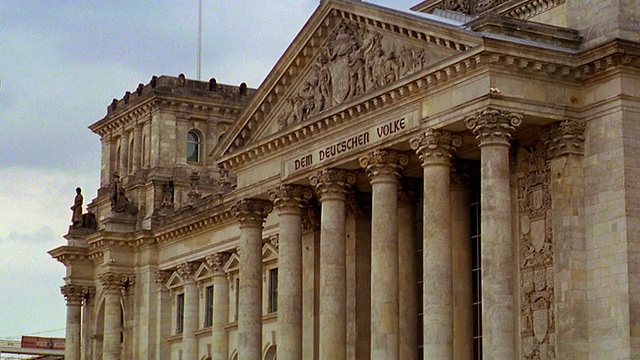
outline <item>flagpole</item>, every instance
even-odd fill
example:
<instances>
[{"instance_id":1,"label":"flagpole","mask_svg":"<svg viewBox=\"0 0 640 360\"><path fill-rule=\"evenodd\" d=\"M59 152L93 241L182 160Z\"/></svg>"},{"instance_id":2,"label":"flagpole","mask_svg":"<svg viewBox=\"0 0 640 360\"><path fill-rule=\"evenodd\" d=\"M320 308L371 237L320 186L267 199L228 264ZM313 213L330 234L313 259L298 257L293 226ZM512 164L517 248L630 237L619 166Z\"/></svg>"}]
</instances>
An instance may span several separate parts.
<instances>
[{"instance_id":1,"label":"flagpole","mask_svg":"<svg viewBox=\"0 0 640 360\"><path fill-rule=\"evenodd\" d=\"M198 26L198 42L197 63L197 78L200 82L201 78L201 67L202 35L202 0L199 0Z\"/></svg>"}]
</instances>

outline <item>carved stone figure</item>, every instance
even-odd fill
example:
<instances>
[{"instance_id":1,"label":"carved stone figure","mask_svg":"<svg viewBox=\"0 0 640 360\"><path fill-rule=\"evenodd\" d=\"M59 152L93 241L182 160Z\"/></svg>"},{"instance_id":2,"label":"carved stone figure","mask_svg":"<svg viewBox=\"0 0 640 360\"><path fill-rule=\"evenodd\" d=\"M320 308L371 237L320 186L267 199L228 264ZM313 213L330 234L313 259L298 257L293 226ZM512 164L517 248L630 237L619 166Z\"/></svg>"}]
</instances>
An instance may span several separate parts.
<instances>
[{"instance_id":1,"label":"carved stone figure","mask_svg":"<svg viewBox=\"0 0 640 360\"><path fill-rule=\"evenodd\" d=\"M174 190L173 181L169 181L164 185L163 190L163 196L161 206L163 208L169 208L174 206Z\"/></svg>"},{"instance_id":2,"label":"carved stone figure","mask_svg":"<svg viewBox=\"0 0 640 360\"><path fill-rule=\"evenodd\" d=\"M111 180L109 186L109 192L111 204L111 208L113 212L121 213L125 211L130 214L134 214L138 211L131 203L127 198L118 173L114 172Z\"/></svg>"},{"instance_id":3,"label":"carved stone figure","mask_svg":"<svg viewBox=\"0 0 640 360\"><path fill-rule=\"evenodd\" d=\"M73 227L81 227L83 223L82 209L83 205L83 196L81 193L81 188L77 186L76 191L76 195L74 199L74 203L70 209L72 212L72 217L71 221Z\"/></svg>"},{"instance_id":4,"label":"carved stone figure","mask_svg":"<svg viewBox=\"0 0 640 360\"><path fill-rule=\"evenodd\" d=\"M305 121L312 116L375 89L379 88L422 69L427 63L425 50L405 45L398 49L394 40L385 38L379 33L368 29L355 22L345 20L339 24L329 38L328 44L319 54L317 59L313 62L307 75L303 78L299 88L293 91L276 116L280 130L297 123Z\"/></svg>"}]
</instances>

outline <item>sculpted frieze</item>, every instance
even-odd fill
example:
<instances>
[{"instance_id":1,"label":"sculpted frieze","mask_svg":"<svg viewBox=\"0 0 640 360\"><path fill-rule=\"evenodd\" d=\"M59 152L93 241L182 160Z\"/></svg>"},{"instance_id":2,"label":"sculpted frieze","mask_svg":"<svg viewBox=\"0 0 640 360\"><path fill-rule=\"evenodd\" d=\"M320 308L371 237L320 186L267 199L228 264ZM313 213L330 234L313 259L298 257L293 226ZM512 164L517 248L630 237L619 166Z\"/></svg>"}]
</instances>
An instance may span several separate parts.
<instances>
[{"instance_id":1,"label":"sculpted frieze","mask_svg":"<svg viewBox=\"0 0 640 360\"><path fill-rule=\"evenodd\" d=\"M522 150L518 162L518 200L520 220L520 250L521 320L522 358L527 360L548 359L555 359L555 338L553 233L549 211L551 210L550 171L546 161L548 145L543 140L533 146Z\"/></svg>"},{"instance_id":2,"label":"sculpted frieze","mask_svg":"<svg viewBox=\"0 0 640 360\"><path fill-rule=\"evenodd\" d=\"M343 20L330 35L327 44L320 52L298 88L291 94L277 114L278 130L281 130L293 124L302 122L314 115L366 93L380 88L401 78L421 70L428 64L440 60L442 56L433 51L429 51L406 44L400 44L392 38L371 30L355 22Z\"/></svg>"}]
</instances>

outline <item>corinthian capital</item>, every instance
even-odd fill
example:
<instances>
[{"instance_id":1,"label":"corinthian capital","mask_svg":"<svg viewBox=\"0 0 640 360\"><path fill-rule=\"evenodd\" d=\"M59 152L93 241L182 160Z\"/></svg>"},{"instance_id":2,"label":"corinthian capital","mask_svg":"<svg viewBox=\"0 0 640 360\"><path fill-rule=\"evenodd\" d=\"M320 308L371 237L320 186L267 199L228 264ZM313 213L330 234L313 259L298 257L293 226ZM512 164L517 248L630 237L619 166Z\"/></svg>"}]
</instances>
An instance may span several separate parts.
<instances>
[{"instance_id":1,"label":"corinthian capital","mask_svg":"<svg viewBox=\"0 0 640 360\"><path fill-rule=\"evenodd\" d=\"M466 118L464 122L466 127L471 130L478 140L481 146L491 144L509 145L514 131L522 122L522 115L508 111L489 108L478 112L474 115Z\"/></svg>"},{"instance_id":2,"label":"corinthian capital","mask_svg":"<svg viewBox=\"0 0 640 360\"><path fill-rule=\"evenodd\" d=\"M189 281L193 281L194 279L195 274L199 267L199 264L194 262L184 262L186 263L179 264L177 267L177 272L180 277L186 282Z\"/></svg>"},{"instance_id":3,"label":"corinthian capital","mask_svg":"<svg viewBox=\"0 0 640 360\"><path fill-rule=\"evenodd\" d=\"M400 177L403 166L407 165L409 161L409 157L405 154L393 150L381 149L376 149L368 155L359 158L359 163L361 167L366 169L368 175L371 181L386 179L387 180L397 181Z\"/></svg>"},{"instance_id":4,"label":"corinthian capital","mask_svg":"<svg viewBox=\"0 0 640 360\"><path fill-rule=\"evenodd\" d=\"M267 216L273 209L273 206L270 201L255 199L243 199L238 202L231 210L235 215L241 225L263 226L262 225Z\"/></svg>"},{"instance_id":5,"label":"corinthian capital","mask_svg":"<svg viewBox=\"0 0 640 360\"><path fill-rule=\"evenodd\" d=\"M269 195L275 208L282 212L289 212L302 213L302 209L306 207L308 202L314 194L310 188L302 186L285 184L287 185L281 185L270 191Z\"/></svg>"},{"instance_id":6,"label":"corinthian capital","mask_svg":"<svg viewBox=\"0 0 640 360\"><path fill-rule=\"evenodd\" d=\"M316 192L321 202L326 199L331 198L344 200L351 186L355 183L356 177L352 172L336 169L323 169L310 177L310 184L315 187Z\"/></svg>"},{"instance_id":7,"label":"corinthian capital","mask_svg":"<svg viewBox=\"0 0 640 360\"><path fill-rule=\"evenodd\" d=\"M91 296L95 295L95 288L93 287L81 286L69 284L60 287L61 293L65 298L68 305L81 305L82 301Z\"/></svg>"},{"instance_id":8,"label":"corinthian capital","mask_svg":"<svg viewBox=\"0 0 640 360\"><path fill-rule=\"evenodd\" d=\"M229 259L231 254L220 252L210 255L206 256L205 260L211 271L214 275L219 274L224 274L224 266Z\"/></svg>"},{"instance_id":9,"label":"corinthian capital","mask_svg":"<svg viewBox=\"0 0 640 360\"><path fill-rule=\"evenodd\" d=\"M570 119L566 119L551 125L546 141L548 148L548 157L551 158L559 156L571 154L584 155L584 144L585 140L584 133L586 126L586 122Z\"/></svg>"},{"instance_id":10,"label":"corinthian capital","mask_svg":"<svg viewBox=\"0 0 640 360\"><path fill-rule=\"evenodd\" d=\"M462 138L447 131L429 128L422 134L410 140L410 145L413 150L415 150L422 162L422 166L432 165L434 164L449 165L454 152L462 143Z\"/></svg>"},{"instance_id":11,"label":"corinthian capital","mask_svg":"<svg viewBox=\"0 0 640 360\"><path fill-rule=\"evenodd\" d=\"M99 280L105 290L116 290L120 291L133 284L135 279L135 276L131 274L127 274L111 272L105 272L99 276Z\"/></svg>"}]
</instances>

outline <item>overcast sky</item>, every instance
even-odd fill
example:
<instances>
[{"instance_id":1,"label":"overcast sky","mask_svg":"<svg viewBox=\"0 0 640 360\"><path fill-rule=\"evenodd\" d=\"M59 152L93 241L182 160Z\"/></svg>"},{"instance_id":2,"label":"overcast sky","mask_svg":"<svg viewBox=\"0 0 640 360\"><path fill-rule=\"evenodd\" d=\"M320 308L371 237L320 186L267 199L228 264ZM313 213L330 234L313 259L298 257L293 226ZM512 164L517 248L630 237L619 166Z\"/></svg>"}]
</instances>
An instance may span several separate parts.
<instances>
[{"instance_id":1,"label":"overcast sky","mask_svg":"<svg viewBox=\"0 0 640 360\"><path fill-rule=\"evenodd\" d=\"M87 127L104 116L112 98L121 98L126 91L133 91L139 83L148 83L153 75L176 75L183 73L189 78L197 78L197 44L198 0L110 1L51 1L1 0L0 5L0 290L0 338L28 335L64 337L66 306L59 289L65 276L64 266L49 257L47 251L66 243L62 236L68 230L75 187L82 186L86 204L95 197L99 179L100 141ZM318 5L319 0L203 0L202 79L216 78L219 83L238 84L245 82L251 87L258 87L266 75ZM420 0L379 0L370 2L406 11Z\"/></svg>"}]
</instances>

